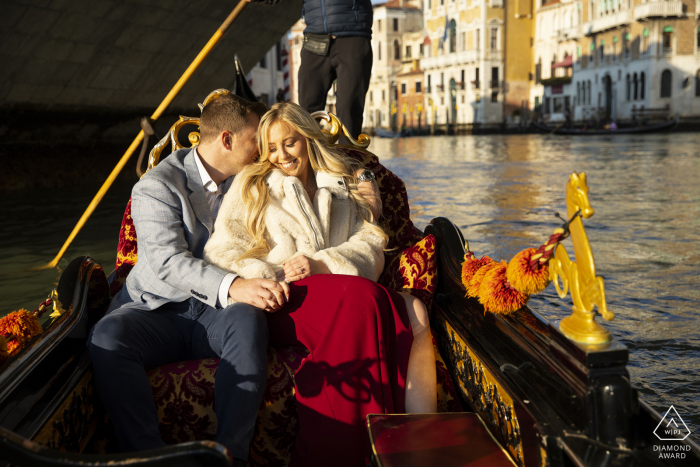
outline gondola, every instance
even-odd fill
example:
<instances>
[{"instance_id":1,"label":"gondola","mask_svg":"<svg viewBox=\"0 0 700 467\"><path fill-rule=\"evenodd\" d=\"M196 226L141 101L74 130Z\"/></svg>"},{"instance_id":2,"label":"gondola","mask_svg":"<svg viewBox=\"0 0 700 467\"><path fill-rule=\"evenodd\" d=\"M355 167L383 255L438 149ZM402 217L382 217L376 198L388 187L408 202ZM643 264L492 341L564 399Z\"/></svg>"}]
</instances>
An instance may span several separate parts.
<instances>
[{"instance_id":1,"label":"gondola","mask_svg":"<svg viewBox=\"0 0 700 467\"><path fill-rule=\"evenodd\" d=\"M584 136L624 134L643 133L668 131L674 128L678 123L678 119L673 119L668 121L654 124L634 127L626 127L615 130L595 129L588 130L580 129L569 129L558 126L553 127L537 122L532 122L532 126L539 131L551 134L564 135L580 135Z\"/></svg>"},{"instance_id":2,"label":"gondola","mask_svg":"<svg viewBox=\"0 0 700 467\"><path fill-rule=\"evenodd\" d=\"M399 138L403 135L399 132L388 130L381 128L375 128L376 135L379 137L384 138Z\"/></svg>"},{"instance_id":3,"label":"gondola","mask_svg":"<svg viewBox=\"0 0 700 467\"><path fill-rule=\"evenodd\" d=\"M387 268L380 279L386 286L413 292L430 305L439 382L443 392L438 394L440 414L415 415L368 414L368 432L373 450L372 466L514 465L519 466L691 466L700 464L700 447L681 431L664 436L670 411L662 416L641 400L627 372L628 349L593 321L593 314L575 300L591 286L579 281L572 268L593 268L592 255L579 214L588 200L574 197L585 190L566 189L567 206L575 214L560 232L571 232L576 258L572 266L561 244L542 247L557 265L564 295L569 288L579 309L562 323L551 323L526 305L506 313L488 312L478 298L465 296L462 267L469 255L463 233L447 218L437 217L421 232L412 225L404 184L367 151L369 137L352 140L334 115L323 112L315 115L326 123L329 140L336 143L343 132L352 144L343 149L377 173L384 206L381 224L394 242L387 251ZM136 453L119 453L111 426L93 383L91 364L85 344L90 327L103 316L111 295L120 287L138 255L128 201L121 231L111 233L120 239L117 269L110 274L89 256L75 257L62 273L57 287L33 314L52 313L35 335L21 341L0 366L0 466L232 466L230 452L212 440L215 428L210 387L217 363L211 359L164 365L148 372L160 416L161 434L170 446ZM297 412L290 380L304 356L303 349L272 350L268 355L268 388L259 415L249 465L284 465L293 446ZM181 117L149 153L149 168L157 164L165 147L182 148L177 136L183 126L198 123L195 117ZM240 68L235 93L253 98ZM595 295L605 309L602 284ZM193 145L199 141L197 132L188 138Z\"/></svg>"},{"instance_id":4,"label":"gondola","mask_svg":"<svg viewBox=\"0 0 700 467\"><path fill-rule=\"evenodd\" d=\"M699 465L700 448L687 437L662 441L657 435L667 420L641 400L627 372L628 349L614 338L599 344L581 343L565 335L562 323L551 323L526 306L507 314L488 312L478 300L466 297L461 268L467 254L464 235L448 218L435 218L420 235L423 251L430 253L426 266L434 265L437 280L427 299L431 304L431 326L439 352L435 357L446 366L446 385L454 385L457 395L446 412L423 417L384 414L367 416L374 449L373 465L478 465L485 446L469 444L483 438L505 463L495 462L489 465L548 466L649 465ZM129 454L117 454L109 422L93 385L90 360L84 344L89 328L100 318L109 300L109 289L118 280L119 270L107 279L101 266L87 256L75 258L63 272L49 308L55 315L37 335L15 350L0 368L0 460L17 466L198 465L231 465L227 450L204 435L162 449ZM168 135L155 146L149 159L153 166L167 142L175 141L182 124L197 120L181 117ZM577 256L591 252L587 239L572 236L578 263L586 266L586 260ZM336 141L343 125L329 113L316 115L327 120ZM451 430L452 442L425 447L426 439L443 439L442 430ZM568 275L561 280L573 290L584 286ZM393 430L404 448L397 450L396 436L388 448L385 441ZM387 191L381 193L389 210L396 208ZM259 458L252 456L250 465L275 465ZM419 423L421 430L402 429L412 422ZM402 463L390 462L403 452ZM292 417L276 424L294 424ZM158 369L164 378L169 369ZM169 432L170 441L178 437Z\"/></svg>"}]
</instances>

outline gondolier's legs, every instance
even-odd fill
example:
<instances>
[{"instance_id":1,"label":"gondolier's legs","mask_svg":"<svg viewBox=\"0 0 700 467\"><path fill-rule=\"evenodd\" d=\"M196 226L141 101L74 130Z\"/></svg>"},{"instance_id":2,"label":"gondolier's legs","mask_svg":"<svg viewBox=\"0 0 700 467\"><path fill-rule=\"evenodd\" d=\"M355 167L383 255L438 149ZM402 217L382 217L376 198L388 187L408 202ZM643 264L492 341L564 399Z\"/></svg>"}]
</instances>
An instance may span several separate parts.
<instances>
[{"instance_id":1,"label":"gondolier's legs","mask_svg":"<svg viewBox=\"0 0 700 467\"><path fill-rule=\"evenodd\" d=\"M127 304L107 315L95 325L88 340L88 345L93 362L97 389L112 420L120 446L124 452L156 448L165 445L160 436L156 408L146 370L166 363L197 358L221 357L215 385L216 410L219 425L216 439L227 447L236 458L247 459L258 408L264 392L267 373L266 355L268 338L266 322L263 311L246 304L238 304L218 310L194 300L168 304L154 311L136 309Z\"/></svg>"},{"instance_id":2,"label":"gondolier's legs","mask_svg":"<svg viewBox=\"0 0 700 467\"><path fill-rule=\"evenodd\" d=\"M333 82L337 77L336 101L337 115L354 138L358 137L362 129L365 98L369 85L373 60L372 48L370 39L365 37L341 37L331 40L330 48L327 56L319 56L302 49L301 54L301 65L298 73L299 91L299 104L309 112L325 110L327 94Z\"/></svg>"}]
</instances>

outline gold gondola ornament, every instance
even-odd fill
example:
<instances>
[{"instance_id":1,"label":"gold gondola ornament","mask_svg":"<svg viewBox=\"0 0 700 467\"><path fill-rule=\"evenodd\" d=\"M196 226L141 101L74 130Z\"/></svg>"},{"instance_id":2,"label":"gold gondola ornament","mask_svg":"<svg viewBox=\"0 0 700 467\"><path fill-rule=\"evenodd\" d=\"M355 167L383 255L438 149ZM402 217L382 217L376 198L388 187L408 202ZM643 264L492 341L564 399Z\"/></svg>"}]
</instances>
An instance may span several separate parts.
<instances>
[{"instance_id":1,"label":"gold gondola ornament","mask_svg":"<svg viewBox=\"0 0 700 467\"><path fill-rule=\"evenodd\" d=\"M592 216L594 211L589 202L587 181L585 173L572 173L567 184L566 201L568 220L550 236L547 242L537 249L529 248L520 252L508 264L504 261L496 262L487 256L477 259L466 243L465 261L462 266L462 281L466 291L466 296L478 298L486 311L502 314L515 312L527 303L530 295L542 292L553 280L558 294L563 299L570 289L573 301L573 314L560 322L560 329L563 334L576 342L588 344L604 344L612 339L611 333L594 321L596 305L606 320L614 319L614 314L607 309L603 278L595 275L595 265L590 245L581 219ZM571 235L577 262L571 260L561 242Z\"/></svg>"}]
</instances>

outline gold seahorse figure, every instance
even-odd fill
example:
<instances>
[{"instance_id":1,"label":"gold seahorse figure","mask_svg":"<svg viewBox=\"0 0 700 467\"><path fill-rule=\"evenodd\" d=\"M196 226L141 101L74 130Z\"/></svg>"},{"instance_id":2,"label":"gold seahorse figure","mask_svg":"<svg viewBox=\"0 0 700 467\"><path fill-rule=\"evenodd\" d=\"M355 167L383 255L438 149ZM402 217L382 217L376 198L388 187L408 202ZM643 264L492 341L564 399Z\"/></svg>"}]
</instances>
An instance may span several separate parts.
<instances>
[{"instance_id":1,"label":"gold seahorse figure","mask_svg":"<svg viewBox=\"0 0 700 467\"><path fill-rule=\"evenodd\" d=\"M588 188L585 173L572 173L567 184L566 196L567 216L570 219L575 216L569 227L574 248L576 262L572 262L563 245L558 244L554 256L550 261L550 276L560 297L564 298L570 288L573 301L573 314L560 322L560 331L574 341L587 344L604 344L612 339L611 332L596 322L594 307L597 306L600 313L606 320L612 320L615 314L607 309L603 277L595 276L595 265L592 251L581 219L590 217L595 213L588 199Z\"/></svg>"}]
</instances>

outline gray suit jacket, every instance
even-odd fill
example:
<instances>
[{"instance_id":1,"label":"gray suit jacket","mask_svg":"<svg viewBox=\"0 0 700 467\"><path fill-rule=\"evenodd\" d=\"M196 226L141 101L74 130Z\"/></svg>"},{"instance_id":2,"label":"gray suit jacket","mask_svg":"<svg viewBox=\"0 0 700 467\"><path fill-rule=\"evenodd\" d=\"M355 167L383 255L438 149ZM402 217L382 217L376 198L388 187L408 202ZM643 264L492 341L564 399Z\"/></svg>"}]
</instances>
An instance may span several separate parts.
<instances>
[{"instance_id":1,"label":"gray suit jacket","mask_svg":"<svg viewBox=\"0 0 700 467\"><path fill-rule=\"evenodd\" d=\"M143 177L132 189L132 216L137 234L138 252L137 263L128 275L125 285L110 305L110 311L128 302L130 307L153 310L169 302L180 302L194 297L211 306L216 307L219 287L227 272L203 261L203 249L213 229L212 215L195 161L195 149L181 149L170 155ZM222 188L224 195L230 186L234 177L229 177Z\"/></svg>"}]
</instances>

